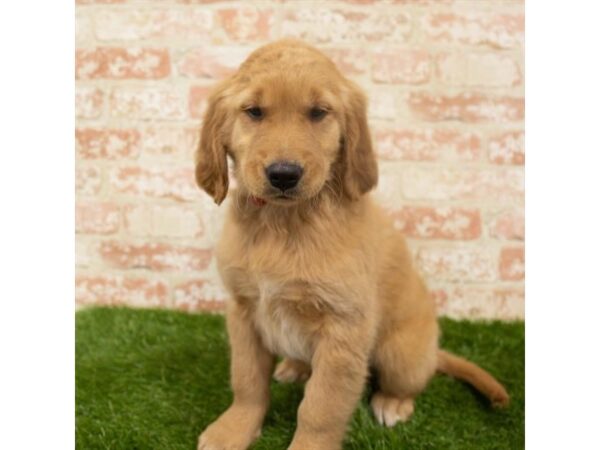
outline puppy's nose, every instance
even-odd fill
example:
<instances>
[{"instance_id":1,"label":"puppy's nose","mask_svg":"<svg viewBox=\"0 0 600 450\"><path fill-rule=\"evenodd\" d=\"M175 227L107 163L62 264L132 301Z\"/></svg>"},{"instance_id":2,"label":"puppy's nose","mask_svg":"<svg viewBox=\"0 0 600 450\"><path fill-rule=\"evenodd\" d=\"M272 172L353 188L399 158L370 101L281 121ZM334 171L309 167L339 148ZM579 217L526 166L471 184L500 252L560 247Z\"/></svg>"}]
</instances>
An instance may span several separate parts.
<instances>
[{"instance_id":1,"label":"puppy's nose","mask_svg":"<svg viewBox=\"0 0 600 450\"><path fill-rule=\"evenodd\" d=\"M303 171L302 167L297 164L285 162L277 162L268 166L265 170L267 177L270 181L271 185L283 191L295 187L298 183L302 175Z\"/></svg>"}]
</instances>

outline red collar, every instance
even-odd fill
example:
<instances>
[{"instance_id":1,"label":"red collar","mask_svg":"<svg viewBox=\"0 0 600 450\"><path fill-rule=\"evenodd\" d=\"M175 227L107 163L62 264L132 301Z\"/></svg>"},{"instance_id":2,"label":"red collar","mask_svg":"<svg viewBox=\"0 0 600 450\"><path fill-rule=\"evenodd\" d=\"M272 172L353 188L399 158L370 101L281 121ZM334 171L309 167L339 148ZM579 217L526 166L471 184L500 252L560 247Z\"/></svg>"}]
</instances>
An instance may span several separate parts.
<instances>
[{"instance_id":1,"label":"red collar","mask_svg":"<svg viewBox=\"0 0 600 450\"><path fill-rule=\"evenodd\" d=\"M255 196L250 196L249 198L252 204L256 205L254 206L260 207L264 206L267 202L263 199Z\"/></svg>"}]
</instances>

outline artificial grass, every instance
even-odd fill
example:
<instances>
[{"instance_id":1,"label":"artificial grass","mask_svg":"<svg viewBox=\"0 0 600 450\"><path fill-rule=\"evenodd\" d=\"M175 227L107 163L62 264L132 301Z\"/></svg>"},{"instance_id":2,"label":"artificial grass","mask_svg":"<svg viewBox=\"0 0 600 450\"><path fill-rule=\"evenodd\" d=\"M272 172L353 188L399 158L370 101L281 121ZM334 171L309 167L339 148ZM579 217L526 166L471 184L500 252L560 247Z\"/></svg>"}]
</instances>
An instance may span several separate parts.
<instances>
[{"instance_id":1,"label":"artificial grass","mask_svg":"<svg viewBox=\"0 0 600 450\"><path fill-rule=\"evenodd\" d=\"M76 448L81 449L142 450L195 450L199 433L229 405L232 396L228 381L229 355L223 317L214 315L193 315L168 311L97 308L79 311L76 318ZM379 426L372 416L368 404L369 386L353 418L343 449L364 450L397 449L514 449L524 448L524 323L454 321L443 319L442 346L476 362L489 370L503 382L511 395L511 404L506 410L492 410L483 398L466 384L441 375L435 377L427 389L416 401L415 413L409 422L389 429ZM295 428L297 410L304 388L300 385L283 385L273 382L271 407L264 424L261 437L251 449L285 449L289 445Z\"/></svg>"}]
</instances>

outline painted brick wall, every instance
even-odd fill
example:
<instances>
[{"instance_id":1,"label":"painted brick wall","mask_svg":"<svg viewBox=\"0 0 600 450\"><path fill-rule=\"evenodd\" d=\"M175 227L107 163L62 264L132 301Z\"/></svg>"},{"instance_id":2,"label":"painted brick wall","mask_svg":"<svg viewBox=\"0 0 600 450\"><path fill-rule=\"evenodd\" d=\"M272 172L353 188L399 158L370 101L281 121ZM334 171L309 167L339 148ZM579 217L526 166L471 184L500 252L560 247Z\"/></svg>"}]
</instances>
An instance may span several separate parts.
<instances>
[{"instance_id":1,"label":"painted brick wall","mask_svg":"<svg viewBox=\"0 0 600 450\"><path fill-rule=\"evenodd\" d=\"M284 36L295 36L316 44L333 58L345 73L365 88L370 96L370 120L380 160L381 180L376 195L394 217L396 227L407 234L416 260L433 291L443 314L458 317L524 317L524 4L517 0L349 0L313 1L123 0L76 0L76 36L76 300L78 305L119 304L176 308L184 310L221 310L225 296L216 273L212 249L219 232L223 212L193 184L192 154L208 90L214 82L230 73L256 46Z\"/></svg>"}]
</instances>

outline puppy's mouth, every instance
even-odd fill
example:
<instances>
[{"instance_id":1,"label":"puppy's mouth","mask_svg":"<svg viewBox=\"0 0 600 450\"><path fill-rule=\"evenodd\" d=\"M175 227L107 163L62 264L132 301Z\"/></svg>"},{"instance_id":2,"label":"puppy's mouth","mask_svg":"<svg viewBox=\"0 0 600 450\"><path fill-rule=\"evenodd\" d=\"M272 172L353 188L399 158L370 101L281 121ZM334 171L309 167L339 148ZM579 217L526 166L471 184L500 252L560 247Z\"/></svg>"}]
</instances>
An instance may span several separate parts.
<instances>
[{"instance_id":1,"label":"puppy's mouth","mask_svg":"<svg viewBox=\"0 0 600 450\"><path fill-rule=\"evenodd\" d=\"M272 196L273 199L278 200L291 201L297 199L297 196L295 196L284 194L280 194L278 195Z\"/></svg>"},{"instance_id":2,"label":"puppy's mouth","mask_svg":"<svg viewBox=\"0 0 600 450\"><path fill-rule=\"evenodd\" d=\"M275 193L275 192L264 193L266 194L262 196L250 195L250 202L257 207L261 207L267 204L281 205L285 206L293 204L299 200L299 195L295 192L280 192Z\"/></svg>"}]
</instances>

